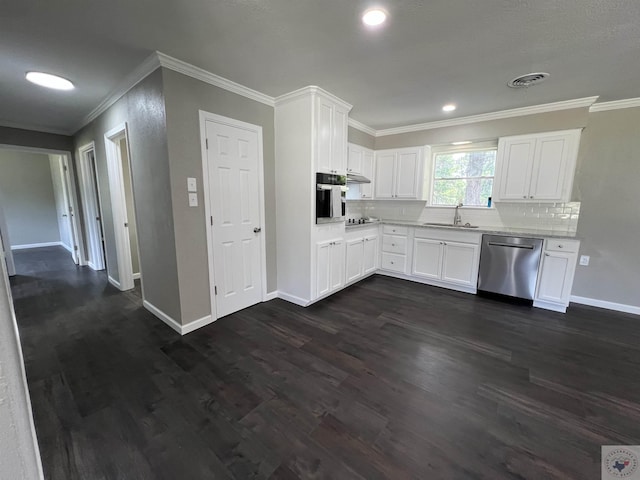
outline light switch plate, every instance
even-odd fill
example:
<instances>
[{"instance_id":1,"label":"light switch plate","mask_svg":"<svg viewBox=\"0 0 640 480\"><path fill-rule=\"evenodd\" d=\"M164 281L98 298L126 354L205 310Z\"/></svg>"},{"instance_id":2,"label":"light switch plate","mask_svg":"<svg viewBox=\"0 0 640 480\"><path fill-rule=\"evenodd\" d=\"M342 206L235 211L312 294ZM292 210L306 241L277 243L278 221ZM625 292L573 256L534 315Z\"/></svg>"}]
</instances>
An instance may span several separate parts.
<instances>
[{"instance_id":1,"label":"light switch plate","mask_svg":"<svg viewBox=\"0 0 640 480\"><path fill-rule=\"evenodd\" d=\"M192 207L197 207L198 205L198 198L197 193L189 193L189 206Z\"/></svg>"},{"instance_id":2,"label":"light switch plate","mask_svg":"<svg viewBox=\"0 0 640 480\"><path fill-rule=\"evenodd\" d=\"M588 266L590 261L590 256L585 255L581 255L580 257L579 264L583 266Z\"/></svg>"},{"instance_id":3,"label":"light switch plate","mask_svg":"<svg viewBox=\"0 0 640 480\"><path fill-rule=\"evenodd\" d=\"M187 180L187 184L188 192L197 192L197 183L196 178L190 177L188 177Z\"/></svg>"}]
</instances>

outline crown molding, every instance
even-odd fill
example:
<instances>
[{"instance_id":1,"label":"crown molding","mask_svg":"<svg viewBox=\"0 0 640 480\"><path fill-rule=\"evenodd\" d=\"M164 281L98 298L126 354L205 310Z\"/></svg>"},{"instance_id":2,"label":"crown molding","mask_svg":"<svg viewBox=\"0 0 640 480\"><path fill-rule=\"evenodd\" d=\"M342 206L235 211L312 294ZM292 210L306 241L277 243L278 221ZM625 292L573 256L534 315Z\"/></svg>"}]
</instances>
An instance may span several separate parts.
<instances>
[{"instance_id":1,"label":"crown molding","mask_svg":"<svg viewBox=\"0 0 640 480\"><path fill-rule=\"evenodd\" d=\"M0 120L0 127L12 128L17 129L60 135L67 136L72 136L74 132L68 130L52 128L48 127L35 125L31 124L23 124L21 123L3 120Z\"/></svg>"},{"instance_id":2,"label":"crown molding","mask_svg":"<svg viewBox=\"0 0 640 480\"><path fill-rule=\"evenodd\" d=\"M82 120L75 129L73 133L77 133L82 128L94 120L103 113L125 95L128 91L158 68L160 67L158 52L152 52L140 65L124 78L112 92L86 116Z\"/></svg>"},{"instance_id":3,"label":"crown molding","mask_svg":"<svg viewBox=\"0 0 640 480\"><path fill-rule=\"evenodd\" d=\"M598 97L594 96L577 99L544 104L518 108L489 113L451 119L426 123L386 129L376 131L376 137L407 133L419 131L486 121L509 118L569 109L585 107L589 107L594 104Z\"/></svg>"},{"instance_id":4,"label":"crown molding","mask_svg":"<svg viewBox=\"0 0 640 480\"><path fill-rule=\"evenodd\" d=\"M245 97L273 107L274 105L274 98L272 97L210 72L201 68L156 51L160 66L183 74Z\"/></svg>"},{"instance_id":5,"label":"crown molding","mask_svg":"<svg viewBox=\"0 0 640 480\"><path fill-rule=\"evenodd\" d=\"M636 107L640 107L640 97L635 98L625 99L615 101L605 102L596 103L591 106L589 110L591 112L598 112L619 109L629 108Z\"/></svg>"},{"instance_id":6,"label":"crown molding","mask_svg":"<svg viewBox=\"0 0 640 480\"><path fill-rule=\"evenodd\" d=\"M377 136L377 131L371 127L368 126L354 119L350 118L348 122L349 126L354 128L362 132L372 136L375 137Z\"/></svg>"},{"instance_id":7,"label":"crown molding","mask_svg":"<svg viewBox=\"0 0 640 480\"><path fill-rule=\"evenodd\" d=\"M353 106L336 96L317 86L306 86L301 88L277 97L275 99L274 106L280 106L299 98L311 95L320 95L325 97L350 111L353 107Z\"/></svg>"}]
</instances>

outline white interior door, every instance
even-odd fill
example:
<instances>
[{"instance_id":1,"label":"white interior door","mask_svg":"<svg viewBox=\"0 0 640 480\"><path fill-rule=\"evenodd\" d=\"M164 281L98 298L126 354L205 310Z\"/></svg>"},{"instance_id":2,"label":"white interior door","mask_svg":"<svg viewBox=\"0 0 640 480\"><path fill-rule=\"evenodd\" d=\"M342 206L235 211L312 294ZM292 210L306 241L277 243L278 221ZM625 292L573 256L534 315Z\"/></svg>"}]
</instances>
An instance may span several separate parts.
<instances>
[{"instance_id":1,"label":"white interior door","mask_svg":"<svg viewBox=\"0 0 640 480\"><path fill-rule=\"evenodd\" d=\"M71 252L74 263L78 264L80 260L78 253L78 243L77 239L79 233L76 229L76 213L71 190L72 186L68 160L66 156L61 157L64 200L67 212L65 219L67 224L70 238L70 244Z\"/></svg>"},{"instance_id":2,"label":"white interior door","mask_svg":"<svg viewBox=\"0 0 640 480\"><path fill-rule=\"evenodd\" d=\"M261 197L259 162L259 137L256 131L208 120L205 125L207 144L207 161L209 201L211 217L214 280L212 284L217 318L227 315L262 301L263 292Z\"/></svg>"},{"instance_id":3,"label":"white interior door","mask_svg":"<svg viewBox=\"0 0 640 480\"><path fill-rule=\"evenodd\" d=\"M80 177L82 200L84 211L86 232L87 236L87 265L94 270L101 270L105 269L104 249L99 194L98 190L97 173L95 167L95 156L93 143L81 148L79 152Z\"/></svg>"},{"instance_id":4,"label":"white interior door","mask_svg":"<svg viewBox=\"0 0 640 480\"><path fill-rule=\"evenodd\" d=\"M10 244L9 234L3 209L0 203L0 261L5 261L7 266L7 271L9 276L14 276L16 273L14 261Z\"/></svg>"}]
</instances>

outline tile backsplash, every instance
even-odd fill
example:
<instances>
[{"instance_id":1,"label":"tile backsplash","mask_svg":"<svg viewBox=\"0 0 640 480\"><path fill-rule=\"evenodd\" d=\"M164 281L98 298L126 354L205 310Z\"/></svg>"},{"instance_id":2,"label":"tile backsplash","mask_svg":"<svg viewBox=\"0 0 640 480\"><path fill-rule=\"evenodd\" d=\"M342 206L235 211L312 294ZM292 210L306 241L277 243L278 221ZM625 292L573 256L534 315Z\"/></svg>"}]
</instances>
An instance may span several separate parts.
<instances>
[{"instance_id":1,"label":"tile backsplash","mask_svg":"<svg viewBox=\"0 0 640 480\"><path fill-rule=\"evenodd\" d=\"M575 233L579 219L580 209L580 202L558 203L507 203L501 202L495 204L492 209L484 208L462 207L460 211L462 222L489 227L509 227L539 229ZM428 206L422 201L347 201L347 218L373 217L377 218L423 222L453 222L454 207L434 207Z\"/></svg>"}]
</instances>

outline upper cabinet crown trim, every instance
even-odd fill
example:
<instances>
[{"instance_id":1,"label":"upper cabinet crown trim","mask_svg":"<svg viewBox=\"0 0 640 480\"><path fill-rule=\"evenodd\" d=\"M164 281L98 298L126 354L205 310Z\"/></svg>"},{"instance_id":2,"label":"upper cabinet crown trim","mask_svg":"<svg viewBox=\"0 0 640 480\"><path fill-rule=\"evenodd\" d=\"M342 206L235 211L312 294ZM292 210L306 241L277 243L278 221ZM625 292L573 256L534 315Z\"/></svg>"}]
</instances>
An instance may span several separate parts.
<instances>
[{"instance_id":1,"label":"upper cabinet crown trim","mask_svg":"<svg viewBox=\"0 0 640 480\"><path fill-rule=\"evenodd\" d=\"M305 96L312 95L321 95L341 107L349 111L353 108L353 106L336 96L317 86L307 86L275 98L274 104L277 106L281 105Z\"/></svg>"},{"instance_id":2,"label":"upper cabinet crown trim","mask_svg":"<svg viewBox=\"0 0 640 480\"><path fill-rule=\"evenodd\" d=\"M640 107L640 97L636 97L638 98L633 98L614 101L596 103L591 106L589 110L591 112L598 112L619 109L629 108L636 107Z\"/></svg>"},{"instance_id":3,"label":"upper cabinet crown trim","mask_svg":"<svg viewBox=\"0 0 640 480\"><path fill-rule=\"evenodd\" d=\"M377 131L374 129L354 119L350 118L349 119L349 126L375 137L376 135L377 137Z\"/></svg>"}]
</instances>

